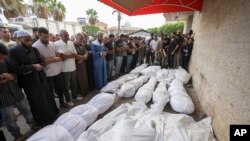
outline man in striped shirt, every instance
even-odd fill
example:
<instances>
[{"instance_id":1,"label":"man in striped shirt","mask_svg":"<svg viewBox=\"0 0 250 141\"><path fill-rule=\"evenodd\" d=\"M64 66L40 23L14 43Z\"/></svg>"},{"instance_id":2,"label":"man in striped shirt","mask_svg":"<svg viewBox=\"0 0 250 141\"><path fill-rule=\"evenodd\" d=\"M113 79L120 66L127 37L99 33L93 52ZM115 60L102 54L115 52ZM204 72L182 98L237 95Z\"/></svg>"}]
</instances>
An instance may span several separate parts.
<instances>
[{"instance_id":1,"label":"man in striped shirt","mask_svg":"<svg viewBox=\"0 0 250 141\"><path fill-rule=\"evenodd\" d=\"M15 140L23 140L24 138L21 134L20 129L17 124L16 125L15 118L13 112L13 105L15 105L25 118L27 123L32 127L34 123L33 116L32 116L28 102L21 90L16 83L14 75L10 73L10 69L8 64L6 60L6 58L8 54L8 50L4 44L0 43L0 111L3 116L3 119L9 132L10 132L12 136L14 136Z\"/></svg>"}]
</instances>

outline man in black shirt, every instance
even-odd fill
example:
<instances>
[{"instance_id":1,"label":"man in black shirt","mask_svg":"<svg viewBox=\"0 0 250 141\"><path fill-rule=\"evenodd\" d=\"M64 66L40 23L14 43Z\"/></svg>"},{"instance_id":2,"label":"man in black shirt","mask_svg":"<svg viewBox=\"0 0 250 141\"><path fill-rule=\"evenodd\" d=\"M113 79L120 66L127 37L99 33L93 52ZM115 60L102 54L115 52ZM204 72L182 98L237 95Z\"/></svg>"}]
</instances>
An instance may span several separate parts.
<instances>
[{"instance_id":1,"label":"man in black shirt","mask_svg":"<svg viewBox=\"0 0 250 141\"><path fill-rule=\"evenodd\" d=\"M45 64L43 59L37 49L32 47L32 40L31 35L26 31L25 30L17 32L17 37L20 42L20 44L14 47L9 50L8 62L14 74L18 75L17 83L22 87L26 95L30 105L31 111L33 115L34 119L37 124L42 126L48 124L52 122L58 117L59 111L57 107L52 93L49 88L45 73L43 69Z\"/></svg>"},{"instance_id":2,"label":"man in black shirt","mask_svg":"<svg viewBox=\"0 0 250 141\"><path fill-rule=\"evenodd\" d=\"M193 47L193 38L188 38L187 44L183 46L182 51L182 67L187 70L188 70L189 61L190 59Z\"/></svg>"},{"instance_id":3,"label":"man in black shirt","mask_svg":"<svg viewBox=\"0 0 250 141\"><path fill-rule=\"evenodd\" d=\"M151 33L151 36L147 43L148 47L147 45L146 52L146 63L149 64L150 64L150 59L151 53L150 44L153 39L154 39L154 35L155 34Z\"/></svg>"},{"instance_id":4,"label":"man in black shirt","mask_svg":"<svg viewBox=\"0 0 250 141\"><path fill-rule=\"evenodd\" d=\"M114 64L114 48L113 43L115 38L113 34L110 34L108 39L107 43L104 44L105 50L106 48L107 56L106 54L107 68L107 79L110 80L112 79L112 72Z\"/></svg>"},{"instance_id":5,"label":"man in black shirt","mask_svg":"<svg viewBox=\"0 0 250 141\"><path fill-rule=\"evenodd\" d=\"M170 68L173 68L174 66L174 58L175 52L176 54L179 48L179 43L177 38L176 37L176 32L173 32L171 35L170 43L168 51L168 64Z\"/></svg>"}]
</instances>

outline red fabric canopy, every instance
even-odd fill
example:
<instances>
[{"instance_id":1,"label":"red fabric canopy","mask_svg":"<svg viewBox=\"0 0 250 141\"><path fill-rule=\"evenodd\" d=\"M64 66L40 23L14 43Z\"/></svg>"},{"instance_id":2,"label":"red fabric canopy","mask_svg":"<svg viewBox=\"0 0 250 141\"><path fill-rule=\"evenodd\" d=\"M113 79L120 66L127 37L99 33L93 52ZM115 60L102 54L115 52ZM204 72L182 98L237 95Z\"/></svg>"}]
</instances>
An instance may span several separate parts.
<instances>
[{"instance_id":1,"label":"red fabric canopy","mask_svg":"<svg viewBox=\"0 0 250 141\"><path fill-rule=\"evenodd\" d=\"M98 0L100 1L107 5L108 5L130 16L141 15L147 14L164 13L176 12L193 11L200 11L202 8L203 0L150 0L150 2L147 1L147 3L143 3L144 0L134 0L134 3L133 0ZM136 6L135 8L135 4L137 4ZM126 1L127 3L123 2Z\"/></svg>"}]
</instances>

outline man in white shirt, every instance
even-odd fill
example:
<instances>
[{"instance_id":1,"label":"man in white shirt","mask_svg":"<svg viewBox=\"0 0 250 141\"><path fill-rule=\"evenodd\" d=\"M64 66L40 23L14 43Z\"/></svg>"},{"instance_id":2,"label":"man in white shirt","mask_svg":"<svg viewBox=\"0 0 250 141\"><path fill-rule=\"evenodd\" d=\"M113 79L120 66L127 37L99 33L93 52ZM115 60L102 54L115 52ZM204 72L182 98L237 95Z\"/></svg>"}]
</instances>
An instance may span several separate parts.
<instances>
[{"instance_id":1,"label":"man in white shirt","mask_svg":"<svg viewBox=\"0 0 250 141\"><path fill-rule=\"evenodd\" d=\"M0 39L1 37L0 43L3 43L8 49L15 46L16 44L17 43L11 40L11 35L9 29L6 27L0 27Z\"/></svg>"},{"instance_id":2,"label":"man in white shirt","mask_svg":"<svg viewBox=\"0 0 250 141\"><path fill-rule=\"evenodd\" d=\"M67 31L65 30L61 30L59 34L61 38L61 39L55 42L55 46L58 51L59 51L63 61L62 60L61 67L61 71L63 75L64 81L64 92L67 104L71 106L75 105L74 104L71 100L69 90L71 90L72 99L82 100L81 99L83 98L79 96L77 96L77 87L76 72L76 68L75 59L79 59L79 57L75 48L73 42L69 41L69 36Z\"/></svg>"},{"instance_id":3,"label":"man in white shirt","mask_svg":"<svg viewBox=\"0 0 250 141\"><path fill-rule=\"evenodd\" d=\"M151 56L151 64L154 64L155 58L155 54L157 53L159 45L159 42L157 40L157 36L154 36L154 39L150 42Z\"/></svg>"},{"instance_id":4,"label":"man in white shirt","mask_svg":"<svg viewBox=\"0 0 250 141\"><path fill-rule=\"evenodd\" d=\"M52 42L49 41L49 32L46 28L42 27L41 26L38 30L39 41L38 39L32 46L36 48L37 48L41 55L44 59L45 63L45 67L44 70L46 74L47 79L49 84L50 90L54 93L55 90L59 98L60 106L61 107L69 107L68 105L64 103L63 91L64 85L63 81L63 77L61 73L61 62L62 60L58 52Z\"/></svg>"}]
</instances>

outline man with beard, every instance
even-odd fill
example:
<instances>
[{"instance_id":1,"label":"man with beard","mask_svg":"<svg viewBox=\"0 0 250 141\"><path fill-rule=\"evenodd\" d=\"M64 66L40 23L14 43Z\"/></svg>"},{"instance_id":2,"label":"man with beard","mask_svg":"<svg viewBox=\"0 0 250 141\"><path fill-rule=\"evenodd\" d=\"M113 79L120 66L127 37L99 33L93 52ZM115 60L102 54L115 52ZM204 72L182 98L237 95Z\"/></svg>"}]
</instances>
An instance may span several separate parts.
<instances>
[{"instance_id":1,"label":"man with beard","mask_svg":"<svg viewBox=\"0 0 250 141\"><path fill-rule=\"evenodd\" d=\"M93 76L94 76L93 71L93 57L91 49L91 47L88 43L88 37L87 33L83 33L84 37L83 45L86 49L88 53L88 58L87 56L86 64L88 76L89 89L90 91L95 89L94 79Z\"/></svg>"},{"instance_id":2,"label":"man with beard","mask_svg":"<svg viewBox=\"0 0 250 141\"><path fill-rule=\"evenodd\" d=\"M49 88L48 82L47 81L46 76L43 70L44 66L44 62L38 50L32 47L32 38L28 31L22 30L17 33L17 37L20 42L18 45L10 49L9 54L8 61L13 72L18 75L18 82L19 86L23 88L29 102L30 106L34 119L37 124L42 126L50 123L54 121L59 113L52 93Z\"/></svg>"},{"instance_id":3,"label":"man with beard","mask_svg":"<svg viewBox=\"0 0 250 141\"><path fill-rule=\"evenodd\" d=\"M94 80L96 87L99 90L106 85L107 81L106 64L106 60L105 58L107 54L106 53L104 50L103 43L103 34L102 32L98 32L97 34L97 38L96 40L92 42L91 47L92 52L93 56L93 64Z\"/></svg>"},{"instance_id":4,"label":"man with beard","mask_svg":"<svg viewBox=\"0 0 250 141\"><path fill-rule=\"evenodd\" d=\"M38 30L39 41L38 39L33 45L39 52L43 58L45 62L45 66L44 70L46 74L47 79L50 89L51 92L56 92L59 98L60 106L63 107L67 107L69 106L64 103L63 90L64 85L63 81L63 77L61 73L61 62L62 60L60 56L59 52L55 47L53 43L49 41L49 32L46 28L42 27L41 26Z\"/></svg>"},{"instance_id":5,"label":"man with beard","mask_svg":"<svg viewBox=\"0 0 250 141\"><path fill-rule=\"evenodd\" d=\"M83 46L84 40L84 35L80 33L77 33L75 37L76 39L74 43L75 48L78 54L78 56L79 60L76 63L76 73L78 85L79 86L78 89L82 95L82 96L87 95L89 90L88 75L87 71L86 62L88 55L88 53L84 45Z\"/></svg>"}]
</instances>

